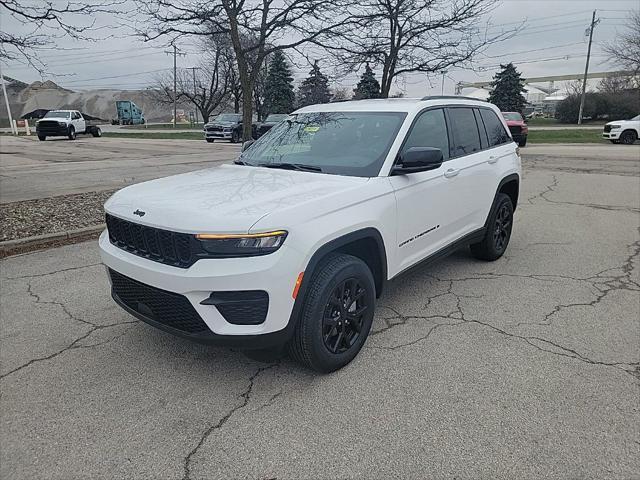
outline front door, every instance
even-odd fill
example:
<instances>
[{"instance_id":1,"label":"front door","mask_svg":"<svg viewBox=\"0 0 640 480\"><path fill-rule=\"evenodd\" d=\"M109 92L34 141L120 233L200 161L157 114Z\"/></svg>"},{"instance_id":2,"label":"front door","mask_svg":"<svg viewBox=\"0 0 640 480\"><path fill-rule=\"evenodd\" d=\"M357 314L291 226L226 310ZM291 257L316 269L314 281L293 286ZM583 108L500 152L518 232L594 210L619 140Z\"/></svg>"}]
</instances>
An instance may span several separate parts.
<instances>
[{"instance_id":1,"label":"front door","mask_svg":"<svg viewBox=\"0 0 640 480\"><path fill-rule=\"evenodd\" d=\"M397 271L389 273L393 276L446 246L451 240L454 228L459 222L451 214L452 206L456 201L456 177L444 172L452 168L452 163L449 159L449 138L445 113L441 107L424 111L415 120L400 153L412 147L432 147L442 149L444 162L438 169L422 172L388 177L396 195L397 221L397 238L395 247Z\"/></svg>"}]
</instances>

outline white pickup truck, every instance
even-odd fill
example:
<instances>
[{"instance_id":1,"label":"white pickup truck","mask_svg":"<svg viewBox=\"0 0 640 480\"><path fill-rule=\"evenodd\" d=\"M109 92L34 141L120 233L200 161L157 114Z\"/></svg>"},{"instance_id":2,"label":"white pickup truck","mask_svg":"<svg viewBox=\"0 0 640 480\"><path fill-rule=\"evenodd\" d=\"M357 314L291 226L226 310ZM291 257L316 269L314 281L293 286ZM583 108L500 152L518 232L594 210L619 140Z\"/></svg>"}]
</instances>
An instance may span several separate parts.
<instances>
[{"instance_id":1,"label":"white pickup truck","mask_svg":"<svg viewBox=\"0 0 640 480\"><path fill-rule=\"evenodd\" d=\"M51 110L40 120L36 121L36 132L40 141L44 141L47 137L58 136L67 136L71 141L75 139L77 134L90 134L96 137L103 136L100 127L96 125L90 125L91 121L85 119L79 111L75 110Z\"/></svg>"}]
</instances>

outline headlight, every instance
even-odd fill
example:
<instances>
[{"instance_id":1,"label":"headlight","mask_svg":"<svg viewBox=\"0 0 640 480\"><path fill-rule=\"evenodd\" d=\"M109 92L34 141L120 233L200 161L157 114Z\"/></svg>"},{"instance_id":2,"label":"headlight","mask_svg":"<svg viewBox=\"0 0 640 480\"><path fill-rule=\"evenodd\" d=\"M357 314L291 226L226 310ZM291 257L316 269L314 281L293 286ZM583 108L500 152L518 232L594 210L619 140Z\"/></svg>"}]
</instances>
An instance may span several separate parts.
<instances>
[{"instance_id":1,"label":"headlight","mask_svg":"<svg viewBox=\"0 0 640 480\"><path fill-rule=\"evenodd\" d=\"M64 122L58 122L58 125L62 127L66 127L68 125Z\"/></svg>"},{"instance_id":2,"label":"headlight","mask_svg":"<svg viewBox=\"0 0 640 480\"><path fill-rule=\"evenodd\" d=\"M269 232L252 234L197 234L195 239L199 240L204 251L216 257L238 257L264 255L272 253L279 249L288 235L286 231L281 230Z\"/></svg>"},{"instance_id":3,"label":"headlight","mask_svg":"<svg viewBox=\"0 0 640 480\"><path fill-rule=\"evenodd\" d=\"M231 132L232 129L229 127L224 127L223 130L225 132Z\"/></svg>"},{"instance_id":4,"label":"headlight","mask_svg":"<svg viewBox=\"0 0 640 480\"><path fill-rule=\"evenodd\" d=\"M612 129L617 129L621 128L621 125L611 125L611 129L614 130Z\"/></svg>"}]
</instances>

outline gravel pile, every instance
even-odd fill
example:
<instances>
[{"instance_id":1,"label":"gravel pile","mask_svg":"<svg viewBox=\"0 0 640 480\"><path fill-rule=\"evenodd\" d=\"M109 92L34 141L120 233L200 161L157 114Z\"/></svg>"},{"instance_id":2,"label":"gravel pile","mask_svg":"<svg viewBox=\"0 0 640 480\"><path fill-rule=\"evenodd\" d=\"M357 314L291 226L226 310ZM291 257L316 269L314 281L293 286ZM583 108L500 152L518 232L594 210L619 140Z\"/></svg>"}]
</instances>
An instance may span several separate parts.
<instances>
[{"instance_id":1,"label":"gravel pile","mask_svg":"<svg viewBox=\"0 0 640 480\"><path fill-rule=\"evenodd\" d=\"M34 200L23 201L5 204L0 204L0 241L10 240L45 234L58 233L104 223L104 215L103 204L112 194L115 190L99 192L92 192L59 196Z\"/></svg>"}]
</instances>

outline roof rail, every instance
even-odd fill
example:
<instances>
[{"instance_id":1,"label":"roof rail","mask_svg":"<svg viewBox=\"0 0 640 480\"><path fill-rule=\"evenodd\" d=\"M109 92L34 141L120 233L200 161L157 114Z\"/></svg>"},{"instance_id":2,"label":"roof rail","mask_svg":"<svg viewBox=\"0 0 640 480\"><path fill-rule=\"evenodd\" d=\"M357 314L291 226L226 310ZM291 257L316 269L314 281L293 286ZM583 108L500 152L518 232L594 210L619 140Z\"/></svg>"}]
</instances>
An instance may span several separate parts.
<instances>
[{"instance_id":1,"label":"roof rail","mask_svg":"<svg viewBox=\"0 0 640 480\"><path fill-rule=\"evenodd\" d=\"M423 101L430 100L455 99L462 100L471 100L475 101L486 102L486 100L484 100L476 98L463 96L439 96L435 95L437 96L426 96L420 99Z\"/></svg>"}]
</instances>

